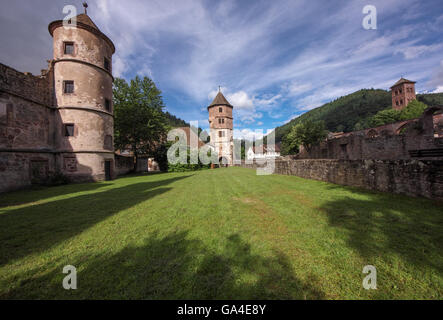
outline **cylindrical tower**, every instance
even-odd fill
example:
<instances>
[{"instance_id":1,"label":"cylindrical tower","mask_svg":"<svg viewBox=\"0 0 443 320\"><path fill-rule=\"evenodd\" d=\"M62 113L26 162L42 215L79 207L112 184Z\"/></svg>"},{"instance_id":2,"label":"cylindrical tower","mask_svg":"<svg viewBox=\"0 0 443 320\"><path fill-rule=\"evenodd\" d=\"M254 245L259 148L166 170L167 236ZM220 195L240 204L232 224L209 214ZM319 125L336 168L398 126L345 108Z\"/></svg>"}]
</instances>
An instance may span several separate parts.
<instances>
[{"instance_id":1,"label":"cylindrical tower","mask_svg":"<svg viewBox=\"0 0 443 320\"><path fill-rule=\"evenodd\" d=\"M212 102L208 107L210 131L210 143L214 146L218 155L219 163L224 164L233 165L233 107L227 100L220 91L218 93Z\"/></svg>"},{"instance_id":2,"label":"cylindrical tower","mask_svg":"<svg viewBox=\"0 0 443 320\"><path fill-rule=\"evenodd\" d=\"M49 31L53 38L53 61L55 105L57 109L56 146L58 157L58 168L73 180L78 181L111 179L115 176L114 163L114 150L113 143L114 127L112 97L112 56L115 51L114 45L108 37L104 35L86 14L81 14L76 17L76 26L65 27L60 19L49 24Z\"/></svg>"}]
</instances>

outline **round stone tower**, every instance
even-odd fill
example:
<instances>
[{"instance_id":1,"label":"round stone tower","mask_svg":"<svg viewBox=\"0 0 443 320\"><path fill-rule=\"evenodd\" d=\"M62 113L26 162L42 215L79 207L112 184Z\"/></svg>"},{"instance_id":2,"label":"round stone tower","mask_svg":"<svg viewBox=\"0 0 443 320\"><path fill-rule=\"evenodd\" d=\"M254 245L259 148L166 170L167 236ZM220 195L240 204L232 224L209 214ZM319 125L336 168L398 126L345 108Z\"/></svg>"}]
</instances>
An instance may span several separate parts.
<instances>
[{"instance_id":1,"label":"round stone tower","mask_svg":"<svg viewBox=\"0 0 443 320\"><path fill-rule=\"evenodd\" d=\"M79 14L76 18L76 25L64 27L62 19L49 24L49 32L53 38L53 52L54 104L56 108L55 134L58 167L63 173L75 181L80 181L112 179L115 175L113 138L114 126L112 98L112 56L115 51L114 45L110 39L100 31L87 14Z\"/></svg>"},{"instance_id":2,"label":"round stone tower","mask_svg":"<svg viewBox=\"0 0 443 320\"><path fill-rule=\"evenodd\" d=\"M215 148L215 150L218 154L218 159L220 164L233 165L233 107L227 100L220 91L219 91L213 101L208 107L210 131L210 142Z\"/></svg>"}]
</instances>

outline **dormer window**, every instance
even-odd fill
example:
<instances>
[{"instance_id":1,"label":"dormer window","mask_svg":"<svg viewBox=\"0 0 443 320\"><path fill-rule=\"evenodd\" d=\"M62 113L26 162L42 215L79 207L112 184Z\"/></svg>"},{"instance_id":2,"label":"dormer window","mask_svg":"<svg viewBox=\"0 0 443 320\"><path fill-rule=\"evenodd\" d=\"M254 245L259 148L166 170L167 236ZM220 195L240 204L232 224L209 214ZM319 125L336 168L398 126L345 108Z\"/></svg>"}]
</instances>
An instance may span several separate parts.
<instances>
[{"instance_id":1,"label":"dormer window","mask_svg":"<svg viewBox=\"0 0 443 320\"><path fill-rule=\"evenodd\" d=\"M64 42L64 54L73 55L74 53L74 43L72 42Z\"/></svg>"},{"instance_id":2,"label":"dormer window","mask_svg":"<svg viewBox=\"0 0 443 320\"><path fill-rule=\"evenodd\" d=\"M105 57L104 60L104 69L110 72L110 63L109 59Z\"/></svg>"}]
</instances>

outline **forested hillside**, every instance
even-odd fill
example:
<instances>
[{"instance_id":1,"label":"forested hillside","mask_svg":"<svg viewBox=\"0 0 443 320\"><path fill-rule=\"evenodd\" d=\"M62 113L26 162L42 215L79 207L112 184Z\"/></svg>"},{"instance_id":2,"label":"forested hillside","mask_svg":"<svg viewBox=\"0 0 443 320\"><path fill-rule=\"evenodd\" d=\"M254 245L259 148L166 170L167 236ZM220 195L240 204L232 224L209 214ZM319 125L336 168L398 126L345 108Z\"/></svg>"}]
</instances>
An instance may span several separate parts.
<instances>
[{"instance_id":1,"label":"forested hillside","mask_svg":"<svg viewBox=\"0 0 443 320\"><path fill-rule=\"evenodd\" d=\"M166 111L167 112L164 112L167 119L167 121L170 126L174 128L181 127L185 127L190 125L185 121L177 117Z\"/></svg>"},{"instance_id":2,"label":"forested hillside","mask_svg":"<svg viewBox=\"0 0 443 320\"><path fill-rule=\"evenodd\" d=\"M334 132L338 132L342 131L347 132L362 129L367 121L378 112L391 106L391 92L379 89L363 89L346 96L341 97L324 105L309 111L294 119L282 126L276 128L276 142L282 141L282 138L287 135L293 126L308 119L313 121L324 120L327 130ZM443 92L436 94L418 94L416 99L428 105L433 105L438 104L443 105Z\"/></svg>"}]
</instances>

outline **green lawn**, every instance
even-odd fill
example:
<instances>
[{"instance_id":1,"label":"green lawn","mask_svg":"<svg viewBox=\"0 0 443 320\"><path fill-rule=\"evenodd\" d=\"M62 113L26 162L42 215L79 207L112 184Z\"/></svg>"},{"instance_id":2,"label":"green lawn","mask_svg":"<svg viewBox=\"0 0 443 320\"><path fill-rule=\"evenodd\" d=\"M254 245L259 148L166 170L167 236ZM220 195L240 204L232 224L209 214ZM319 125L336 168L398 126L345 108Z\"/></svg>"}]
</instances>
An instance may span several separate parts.
<instances>
[{"instance_id":1,"label":"green lawn","mask_svg":"<svg viewBox=\"0 0 443 320\"><path fill-rule=\"evenodd\" d=\"M131 176L108 182L72 185L23 191L0 195L0 299L19 298L68 299L72 298L186 299L443 299L443 212L441 204L428 200L371 192L288 176L257 176L254 170L239 168L222 168L197 172ZM78 273L78 289L66 291L62 286L64 265L75 265ZM377 290L365 290L362 286L364 265L376 265L378 278Z\"/></svg>"}]
</instances>

